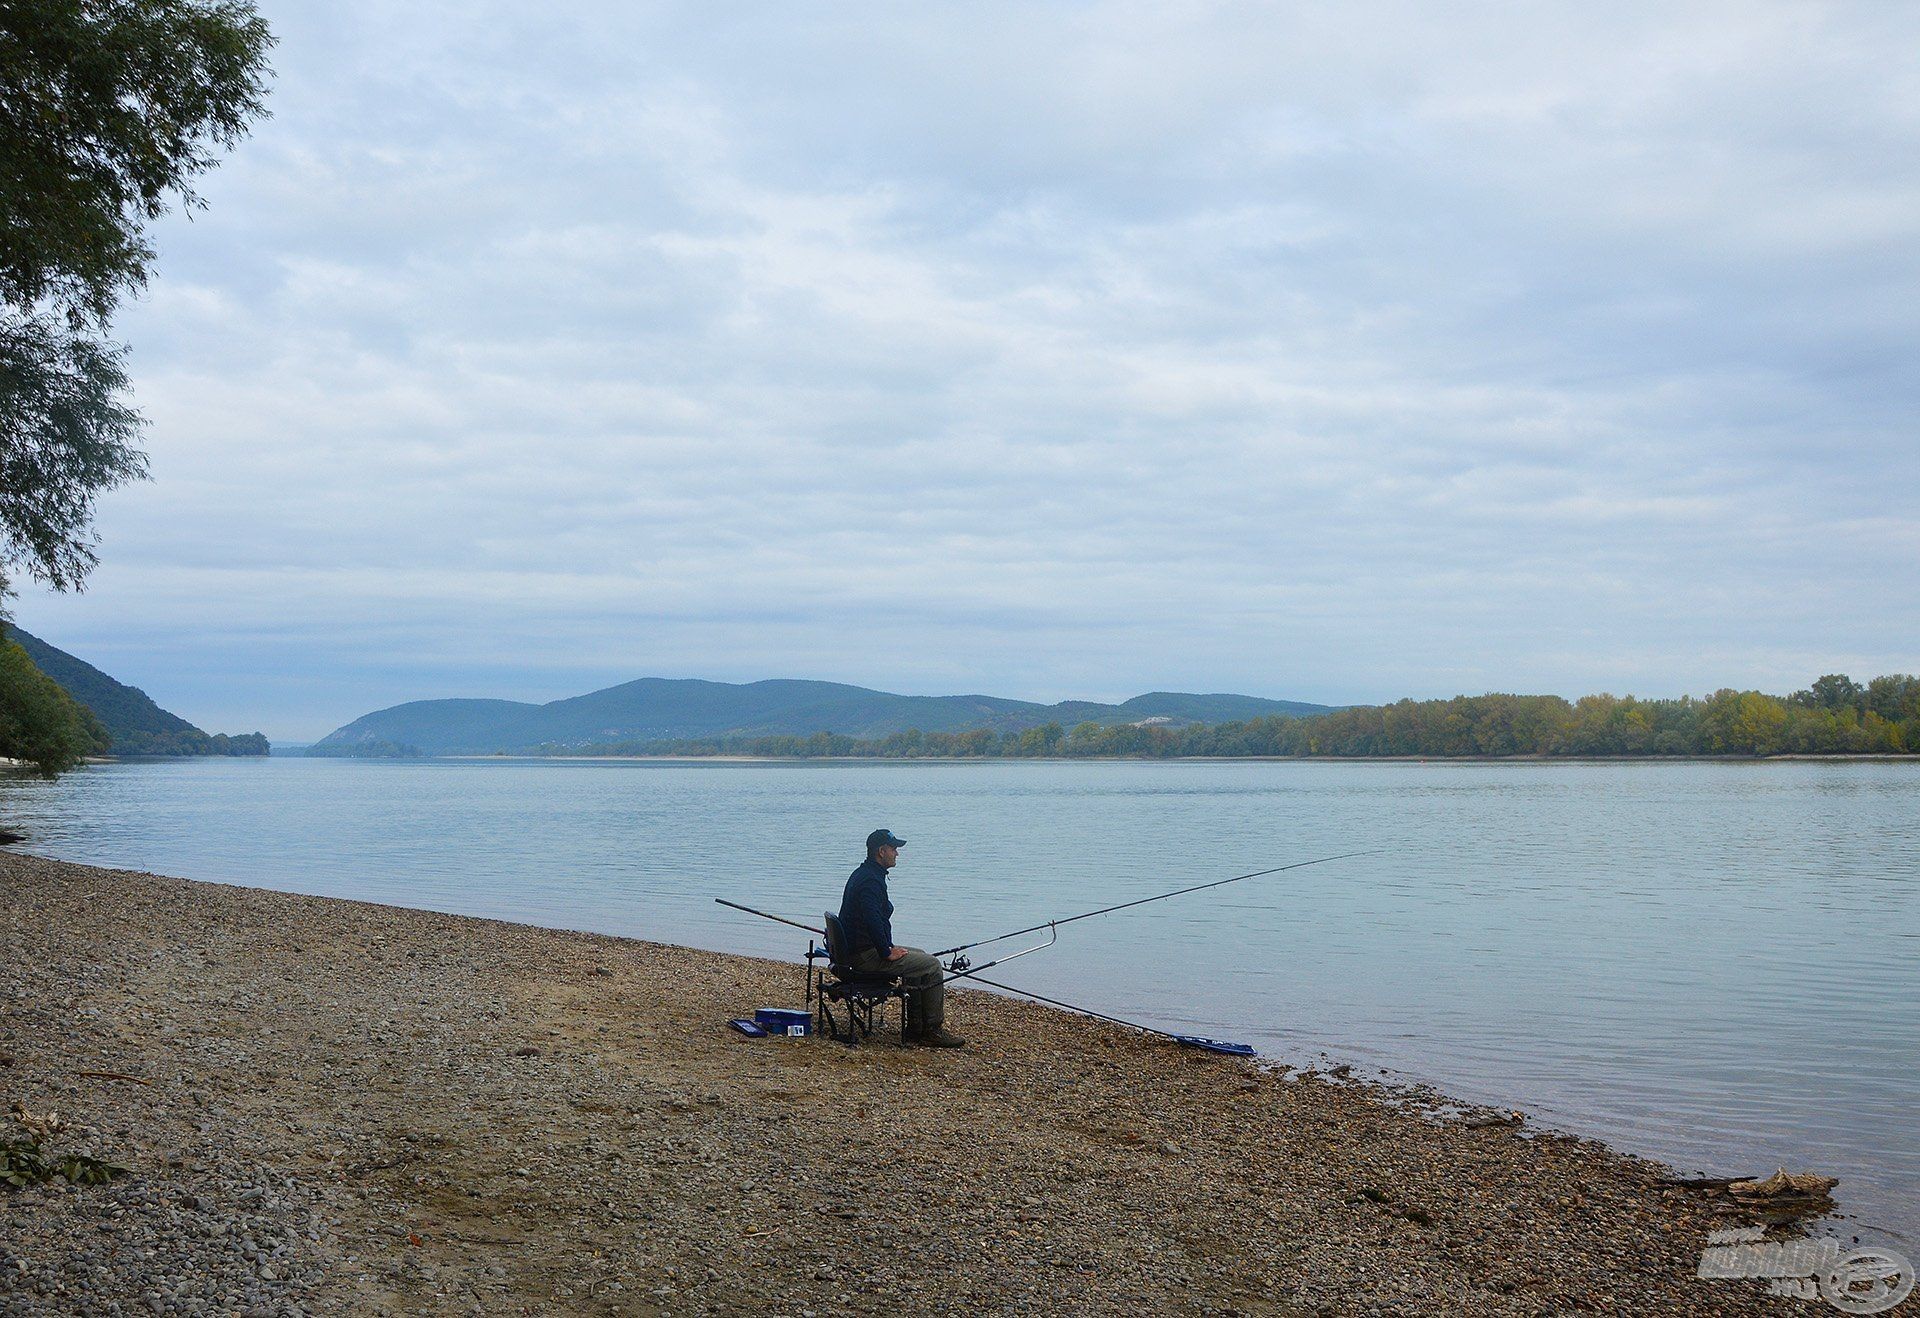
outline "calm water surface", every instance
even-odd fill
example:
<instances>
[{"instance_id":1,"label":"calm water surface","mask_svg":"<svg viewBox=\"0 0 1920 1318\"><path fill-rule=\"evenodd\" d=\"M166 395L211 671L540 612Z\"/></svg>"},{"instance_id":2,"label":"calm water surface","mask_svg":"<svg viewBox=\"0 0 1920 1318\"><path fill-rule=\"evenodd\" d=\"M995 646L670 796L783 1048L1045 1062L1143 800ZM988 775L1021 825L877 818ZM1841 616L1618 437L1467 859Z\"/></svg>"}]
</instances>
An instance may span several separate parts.
<instances>
[{"instance_id":1,"label":"calm water surface","mask_svg":"<svg viewBox=\"0 0 1920 1318\"><path fill-rule=\"evenodd\" d=\"M1246 1040L1280 1059L1330 1056L1470 1099L1523 1107L1540 1120L1716 1175L1804 1167L1839 1176L1848 1232L1920 1243L1920 764L693 763L463 761L365 762L292 759L96 765L54 782L0 781L0 815L31 835L25 849L73 860L792 958L805 936L714 906L717 895L803 918L834 905L867 830L884 824L910 840L894 883L900 937L933 948L1212 878L1361 847L1385 851L1071 925L1055 947L1006 968L1008 982L1148 1023Z\"/></svg>"}]
</instances>

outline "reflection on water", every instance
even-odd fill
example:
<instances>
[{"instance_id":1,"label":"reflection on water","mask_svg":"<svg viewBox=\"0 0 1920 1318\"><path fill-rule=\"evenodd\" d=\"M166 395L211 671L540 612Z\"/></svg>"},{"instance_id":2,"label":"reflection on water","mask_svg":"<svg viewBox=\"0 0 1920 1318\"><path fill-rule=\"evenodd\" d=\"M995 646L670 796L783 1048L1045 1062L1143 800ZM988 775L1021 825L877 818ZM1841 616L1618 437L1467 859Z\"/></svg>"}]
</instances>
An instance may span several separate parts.
<instances>
[{"instance_id":1,"label":"reflection on water","mask_svg":"<svg viewBox=\"0 0 1920 1318\"><path fill-rule=\"evenodd\" d=\"M1462 1097L1522 1106L1549 1122L1721 1175L1802 1166L1842 1177L1841 1202L1860 1220L1920 1240L1920 942L1920 764L1313 764L1263 763L697 764L503 761L384 762L281 759L96 765L55 782L0 782L0 815L30 835L26 849L69 859L318 894L351 897L784 957L802 950L792 932L713 905L720 895L800 918L832 906L870 828L886 825L910 840L894 886L902 937L937 947L1216 877L1365 846L1385 854L1308 868L1073 925L1055 947L1006 968L1008 981L1120 1015L1250 1041L1284 1058L1319 1052L1431 1081Z\"/></svg>"}]
</instances>

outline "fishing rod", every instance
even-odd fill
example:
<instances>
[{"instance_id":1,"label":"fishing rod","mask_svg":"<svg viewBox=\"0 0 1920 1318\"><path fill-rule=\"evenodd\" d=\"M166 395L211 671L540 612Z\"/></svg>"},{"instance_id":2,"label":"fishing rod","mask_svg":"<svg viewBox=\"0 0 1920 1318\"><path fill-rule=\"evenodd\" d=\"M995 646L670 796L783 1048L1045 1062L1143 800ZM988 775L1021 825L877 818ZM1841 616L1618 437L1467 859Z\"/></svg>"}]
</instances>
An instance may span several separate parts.
<instances>
[{"instance_id":1,"label":"fishing rod","mask_svg":"<svg viewBox=\"0 0 1920 1318\"><path fill-rule=\"evenodd\" d=\"M1254 1055L1254 1049L1249 1045L1178 1033L1113 1016L998 982L984 979L975 972L962 972L951 978L972 978L983 984L1055 1007L1113 1024L1166 1038L1180 1044L1223 1054L1243 1056Z\"/></svg>"},{"instance_id":2,"label":"fishing rod","mask_svg":"<svg viewBox=\"0 0 1920 1318\"><path fill-rule=\"evenodd\" d=\"M991 961L976 969L968 968L963 960L957 961L942 983L964 978L1099 1020L1167 1038L1179 1044L1218 1053L1240 1056L1253 1055L1254 1051L1249 1045L1190 1035L1184 1035L1116 1017L995 981L987 980L978 972L1052 945L1058 934L1049 926L1035 926L1049 928L1051 936L1047 942ZM715 903L824 937L824 930L781 916L717 897Z\"/></svg>"},{"instance_id":3,"label":"fishing rod","mask_svg":"<svg viewBox=\"0 0 1920 1318\"><path fill-rule=\"evenodd\" d=\"M809 932L825 936L825 930L724 899L715 897L716 903Z\"/></svg>"},{"instance_id":4,"label":"fishing rod","mask_svg":"<svg viewBox=\"0 0 1920 1318\"><path fill-rule=\"evenodd\" d=\"M1057 929L1051 924L1046 926L1050 935L1047 941L995 959L974 969L965 957L956 957L946 968L949 972L942 982L949 982L953 979L969 976L1009 961L1052 946L1057 940Z\"/></svg>"},{"instance_id":5,"label":"fishing rod","mask_svg":"<svg viewBox=\"0 0 1920 1318\"><path fill-rule=\"evenodd\" d=\"M1047 941L988 962L974 970L963 964L955 972L948 975L947 980L977 973L1028 954L1052 946L1057 940L1057 933L1050 930L1050 936ZM825 937L825 930L735 902L715 897L715 903Z\"/></svg>"},{"instance_id":6,"label":"fishing rod","mask_svg":"<svg viewBox=\"0 0 1920 1318\"><path fill-rule=\"evenodd\" d=\"M1376 849L1292 863L1133 900L1072 916L1046 922L1001 935L950 948L933 954L937 957L953 956L973 948L1007 940L1072 922L1186 894L1309 866L1365 855L1381 854ZM965 959L961 958L950 968L963 974L968 968Z\"/></svg>"}]
</instances>

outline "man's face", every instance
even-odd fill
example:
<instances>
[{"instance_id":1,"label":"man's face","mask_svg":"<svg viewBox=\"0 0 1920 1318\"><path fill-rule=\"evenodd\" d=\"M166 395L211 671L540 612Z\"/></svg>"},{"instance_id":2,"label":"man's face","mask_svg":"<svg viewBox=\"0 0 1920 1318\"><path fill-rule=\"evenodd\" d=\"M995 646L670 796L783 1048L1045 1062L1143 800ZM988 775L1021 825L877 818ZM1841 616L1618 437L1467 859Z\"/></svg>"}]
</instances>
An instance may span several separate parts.
<instances>
[{"instance_id":1,"label":"man's face","mask_svg":"<svg viewBox=\"0 0 1920 1318\"><path fill-rule=\"evenodd\" d=\"M875 849L875 859L884 868L891 869L897 864L899 852L898 847L883 845Z\"/></svg>"}]
</instances>

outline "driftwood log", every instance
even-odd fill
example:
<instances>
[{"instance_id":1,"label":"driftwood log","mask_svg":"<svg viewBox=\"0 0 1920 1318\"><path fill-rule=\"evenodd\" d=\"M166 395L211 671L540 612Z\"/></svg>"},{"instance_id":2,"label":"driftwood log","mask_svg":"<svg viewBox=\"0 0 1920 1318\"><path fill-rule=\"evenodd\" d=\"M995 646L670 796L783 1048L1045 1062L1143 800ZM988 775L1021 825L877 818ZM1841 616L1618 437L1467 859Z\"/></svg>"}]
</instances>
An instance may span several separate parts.
<instances>
[{"instance_id":1,"label":"driftwood log","mask_svg":"<svg viewBox=\"0 0 1920 1318\"><path fill-rule=\"evenodd\" d=\"M1673 1178L1667 1183L1705 1194L1721 1203L1722 1211L1745 1214L1768 1222L1784 1222L1832 1212L1838 1207L1830 1195L1839 1180L1807 1172L1793 1173L1781 1168L1769 1177Z\"/></svg>"}]
</instances>

